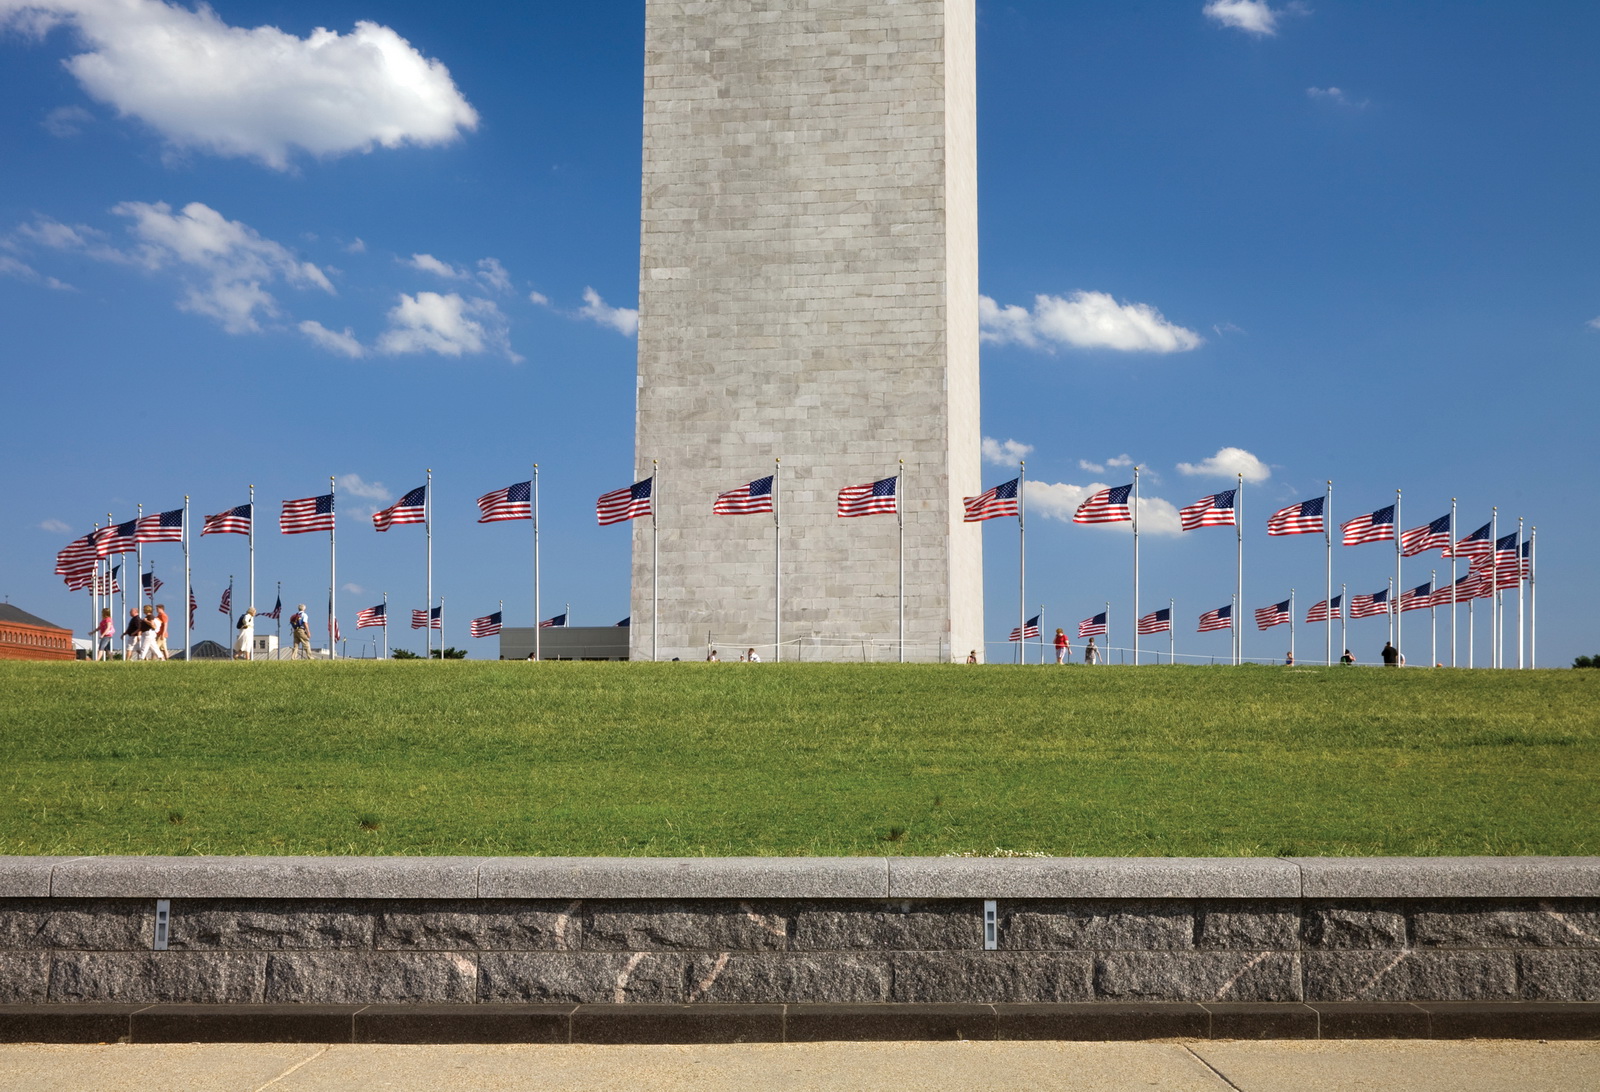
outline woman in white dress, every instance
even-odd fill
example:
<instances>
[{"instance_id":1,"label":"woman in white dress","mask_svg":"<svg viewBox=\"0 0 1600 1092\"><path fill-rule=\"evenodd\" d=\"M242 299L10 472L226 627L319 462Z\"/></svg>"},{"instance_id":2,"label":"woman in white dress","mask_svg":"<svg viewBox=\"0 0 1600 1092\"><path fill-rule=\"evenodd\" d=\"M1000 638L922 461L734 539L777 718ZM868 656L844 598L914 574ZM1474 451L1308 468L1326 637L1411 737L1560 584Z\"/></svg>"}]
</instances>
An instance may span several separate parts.
<instances>
[{"instance_id":1,"label":"woman in white dress","mask_svg":"<svg viewBox=\"0 0 1600 1092\"><path fill-rule=\"evenodd\" d=\"M253 639L253 625L255 613L254 608L248 608L237 622L237 637L235 647L235 659L250 659Z\"/></svg>"}]
</instances>

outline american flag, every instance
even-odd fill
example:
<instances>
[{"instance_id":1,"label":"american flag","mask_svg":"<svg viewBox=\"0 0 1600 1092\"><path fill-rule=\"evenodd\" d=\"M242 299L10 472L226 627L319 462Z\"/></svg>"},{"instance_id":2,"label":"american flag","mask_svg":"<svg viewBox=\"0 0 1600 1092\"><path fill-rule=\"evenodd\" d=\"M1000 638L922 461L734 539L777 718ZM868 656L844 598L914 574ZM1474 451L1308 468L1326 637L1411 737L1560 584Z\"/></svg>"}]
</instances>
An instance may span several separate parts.
<instances>
[{"instance_id":1,"label":"american flag","mask_svg":"<svg viewBox=\"0 0 1600 1092\"><path fill-rule=\"evenodd\" d=\"M471 637L480 638L497 635L502 631L502 612L497 611L489 615L472 619L469 624L469 632Z\"/></svg>"},{"instance_id":2,"label":"american flag","mask_svg":"<svg viewBox=\"0 0 1600 1092\"><path fill-rule=\"evenodd\" d=\"M283 501L280 522L281 533L292 534L319 531L332 531L334 527L334 493L314 497Z\"/></svg>"},{"instance_id":3,"label":"american flag","mask_svg":"<svg viewBox=\"0 0 1600 1092\"><path fill-rule=\"evenodd\" d=\"M1232 628L1232 604L1203 613L1199 620L1198 632L1206 632L1222 630L1228 630Z\"/></svg>"},{"instance_id":4,"label":"american flag","mask_svg":"<svg viewBox=\"0 0 1600 1092\"><path fill-rule=\"evenodd\" d=\"M275 605L272 611L261 616L268 619L277 620L281 619L281 611L282 605L281 596L276 599Z\"/></svg>"},{"instance_id":5,"label":"american flag","mask_svg":"<svg viewBox=\"0 0 1600 1092\"><path fill-rule=\"evenodd\" d=\"M1476 573L1485 586L1484 596L1488 594L1487 589L1491 581L1497 589L1504 590L1517 587L1526 577L1525 563L1519 564L1515 556L1507 558L1502 554L1492 569L1489 561L1475 561L1469 570L1469 574Z\"/></svg>"},{"instance_id":6,"label":"american flag","mask_svg":"<svg viewBox=\"0 0 1600 1092\"><path fill-rule=\"evenodd\" d=\"M1325 530L1324 507L1325 498L1319 497L1286 507L1273 514L1268 520L1268 535L1273 536L1314 533L1321 533Z\"/></svg>"},{"instance_id":7,"label":"american flag","mask_svg":"<svg viewBox=\"0 0 1600 1092\"><path fill-rule=\"evenodd\" d=\"M1266 607L1255 609L1255 619L1259 630L1265 630L1280 624L1287 624L1292 620L1289 612L1290 600L1285 600Z\"/></svg>"},{"instance_id":8,"label":"american flag","mask_svg":"<svg viewBox=\"0 0 1600 1092\"><path fill-rule=\"evenodd\" d=\"M1020 477L993 487L977 496L963 498L965 513L963 522L976 522L996 518L1020 515L1020 500L1019 495Z\"/></svg>"},{"instance_id":9,"label":"american flag","mask_svg":"<svg viewBox=\"0 0 1600 1092\"><path fill-rule=\"evenodd\" d=\"M214 533L229 533L250 534L253 516L252 505L248 503L214 515L208 515L203 518L202 536Z\"/></svg>"},{"instance_id":10,"label":"american flag","mask_svg":"<svg viewBox=\"0 0 1600 1092\"><path fill-rule=\"evenodd\" d=\"M113 554L126 553L135 550L137 545L135 534L138 520L132 520L102 529L96 535L96 546L97 556L103 559Z\"/></svg>"},{"instance_id":11,"label":"american flag","mask_svg":"<svg viewBox=\"0 0 1600 1092\"><path fill-rule=\"evenodd\" d=\"M1395 522L1395 505L1390 505L1365 515L1355 518L1341 525L1342 544L1346 546L1365 543L1393 541L1396 533Z\"/></svg>"},{"instance_id":12,"label":"american flag","mask_svg":"<svg viewBox=\"0 0 1600 1092\"><path fill-rule=\"evenodd\" d=\"M1186 531L1205 526L1219 526L1236 525L1236 489L1220 492L1204 498L1180 510L1181 529Z\"/></svg>"},{"instance_id":13,"label":"american flag","mask_svg":"<svg viewBox=\"0 0 1600 1092\"><path fill-rule=\"evenodd\" d=\"M1083 639L1092 636L1103 636L1107 634L1107 613L1103 612L1081 621L1078 627L1078 636Z\"/></svg>"},{"instance_id":14,"label":"american flag","mask_svg":"<svg viewBox=\"0 0 1600 1092\"><path fill-rule=\"evenodd\" d=\"M394 524L417 524L424 523L426 519L426 485L410 491L393 505L374 514L372 518L375 529L380 532L385 532Z\"/></svg>"},{"instance_id":15,"label":"american flag","mask_svg":"<svg viewBox=\"0 0 1600 1092\"><path fill-rule=\"evenodd\" d=\"M1491 594L1488 568L1471 567L1469 572L1453 585L1455 600L1461 602L1476 598L1488 598ZM1442 601L1449 601L1450 588L1441 589Z\"/></svg>"},{"instance_id":16,"label":"american flag","mask_svg":"<svg viewBox=\"0 0 1600 1092\"><path fill-rule=\"evenodd\" d=\"M1521 552L1523 576L1526 580L1533 580L1533 559L1532 540L1530 539L1522 544Z\"/></svg>"},{"instance_id":17,"label":"american flag","mask_svg":"<svg viewBox=\"0 0 1600 1092\"><path fill-rule=\"evenodd\" d=\"M1431 549L1449 550L1452 538L1452 524L1451 515L1447 514L1426 525L1411 529L1401 535L1402 556L1411 557Z\"/></svg>"},{"instance_id":18,"label":"american flag","mask_svg":"<svg viewBox=\"0 0 1600 1092\"><path fill-rule=\"evenodd\" d=\"M1335 596L1330 600L1320 601L1311 607L1306 618L1307 623L1341 619L1342 596Z\"/></svg>"},{"instance_id":19,"label":"american flag","mask_svg":"<svg viewBox=\"0 0 1600 1092\"><path fill-rule=\"evenodd\" d=\"M198 608L197 598L191 586L189 593L189 615L188 624L191 629L194 625L195 619L195 614Z\"/></svg>"},{"instance_id":20,"label":"american flag","mask_svg":"<svg viewBox=\"0 0 1600 1092\"><path fill-rule=\"evenodd\" d=\"M434 607L431 611L420 609L413 609L412 616L411 629L423 628L442 629L441 607Z\"/></svg>"},{"instance_id":21,"label":"american flag","mask_svg":"<svg viewBox=\"0 0 1600 1092\"><path fill-rule=\"evenodd\" d=\"M184 514L183 508L143 517L136 521L135 543L172 542L183 542Z\"/></svg>"},{"instance_id":22,"label":"american flag","mask_svg":"<svg viewBox=\"0 0 1600 1092\"><path fill-rule=\"evenodd\" d=\"M93 588L96 595L105 596L120 594L122 590L116 574L120 573L120 566L116 566L110 573L101 574L98 579L93 581Z\"/></svg>"},{"instance_id":23,"label":"american flag","mask_svg":"<svg viewBox=\"0 0 1600 1092\"><path fill-rule=\"evenodd\" d=\"M342 636L337 618L332 618L332 640L336 643L342 640Z\"/></svg>"},{"instance_id":24,"label":"american flag","mask_svg":"<svg viewBox=\"0 0 1600 1092\"><path fill-rule=\"evenodd\" d=\"M837 516L841 518L865 516L873 514L895 514L897 510L897 477L891 477L866 484L847 487L839 491L837 501Z\"/></svg>"},{"instance_id":25,"label":"american flag","mask_svg":"<svg viewBox=\"0 0 1600 1092\"><path fill-rule=\"evenodd\" d=\"M357 628L386 627L387 622L386 615L386 604L380 604L360 610L357 616Z\"/></svg>"},{"instance_id":26,"label":"american flag","mask_svg":"<svg viewBox=\"0 0 1600 1092\"><path fill-rule=\"evenodd\" d=\"M1357 595L1352 597L1349 615L1351 619L1390 614L1389 598L1390 594L1389 589L1366 595Z\"/></svg>"},{"instance_id":27,"label":"american flag","mask_svg":"<svg viewBox=\"0 0 1600 1092\"><path fill-rule=\"evenodd\" d=\"M1402 612L1411 610L1424 609L1434 606L1432 580L1423 584L1403 592L1400 598L1399 607Z\"/></svg>"},{"instance_id":28,"label":"american flag","mask_svg":"<svg viewBox=\"0 0 1600 1092\"><path fill-rule=\"evenodd\" d=\"M142 573L140 580L143 593L153 600L154 596L164 584L153 572Z\"/></svg>"},{"instance_id":29,"label":"american flag","mask_svg":"<svg viewBox=\"0 0 1600 1092\"><path fill-rule=\"evenodd\" d=\"M652 494L653 490L653 476L624 488L603 494L598 498L596 508L599 525L605 526L653 514Z\"/></svg>"},{"instance_id":30,"label":"american flag","mask_svg":"<svg viewBox=\"0 0 1600 1092\"><path fill-rule=\"evenodd\" d=\"M58 552L55 569L56 575L61 575L69 590L80 590L88 586L93 574L97 558L94 541L96 532L80 537Z\"/></svg>"},{"instance_id":31,"label":"american flag","mask_svg":"<svg viewBox=\"0 0 1600 1092\"><path fill-rule=\"evenodd\" d=\"M565 612L561 614L545 620L539 623L539 628L567 627L568 622L567 615Z\"/></svg>"},{"instance_id":32,"label":"american flag","mask_svg":"<svg viewBox=\"0 0 1600 1092\"><path fill-rule=\"evenodd\" d=\"M1171 608L1163 608L1139 618L1136 628L1139 635L1148 635L1172 631Z\"/></svg>"},{"instance_id":33,"label":"american flag","mask_svg":"<svg viewBox=\"0 0 1600 1092\"><path fill-rule=\"evenodd\" d=\"M480 523L509 520L532 519L531 494L531 480L493 491L479 498L476 502L481 511Z\"/></svg>"},{"instance_id":34,"label":"american flag","mask_svg":"<svg viewBox=\"0 0 1600 1092\"><path fill-rule=\"evenodd\" d=\"M1492 552L1491 535L1492 523L1486 523L1471 534L1455 543L1454 548L1448 547L1444 550L1444 557L1466 557L1475 559L1486 557Z\"/></svg>"},{"instance_id":35,"label":"american flag","mask_svg":"<svg viewBox=\"0 0 1600 1092\"><path fill-rule=\"evenodd\" d=\"M232 617L232 604L231 600L232 590L231 586L224 590L219 605L219 613Z\"/></svg>"},{"instance_id":36,"label":"american flag","mask_svg":"<svg viewBox=\"0 0 1600 1092\"><path fill-rule=\"evenodd\" d=\"M1132 517L1129 506L1129 500L1133 486L1129 485L1109 488L1096 493L1081 504L1074 514L1073 522L1087 524L1131 521Z\"/></svg>"},{"instance_id":37,"label":"american flag","mask_svg":"<svg viewBox=\"0 0 1600 1092\"><path fill-rule=\"evenodd\" d=\"M713 513L721 515L755 514L774 512L774 488L775 476L769 475L733 490L718 495L713 506Z\"/></svg>"},{"instance_id":38,"label":"american flag","mask_svg":"<svg viewBox=\"0 0 1600 1092\"><path fill-rule=\"evenodd\" d=\"M1009 637L1010 641L1020 641L1039 638L1040 634L1039 626L1040 616L1036 616L1026 620L1023 626L1013 628Z\"/></svg>"}]
</instances>

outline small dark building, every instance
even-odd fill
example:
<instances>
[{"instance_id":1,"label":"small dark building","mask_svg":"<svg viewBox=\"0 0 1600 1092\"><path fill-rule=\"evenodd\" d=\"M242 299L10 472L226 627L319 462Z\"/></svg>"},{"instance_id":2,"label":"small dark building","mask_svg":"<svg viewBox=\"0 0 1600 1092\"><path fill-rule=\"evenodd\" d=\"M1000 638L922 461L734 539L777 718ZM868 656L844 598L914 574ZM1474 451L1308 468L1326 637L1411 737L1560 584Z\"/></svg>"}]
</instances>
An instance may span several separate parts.
<instances>
[{"instance_id":1,"label":"small dark building","mask_svg":"<svg viewBox=\"0 0 1600 1092\"><path fill-rule=\"evenodd\" d=\"M71 660L76 658L72 631L60 627L9 604L0 603L0 659L15 660Z\"/></svg>"}]
</instances>

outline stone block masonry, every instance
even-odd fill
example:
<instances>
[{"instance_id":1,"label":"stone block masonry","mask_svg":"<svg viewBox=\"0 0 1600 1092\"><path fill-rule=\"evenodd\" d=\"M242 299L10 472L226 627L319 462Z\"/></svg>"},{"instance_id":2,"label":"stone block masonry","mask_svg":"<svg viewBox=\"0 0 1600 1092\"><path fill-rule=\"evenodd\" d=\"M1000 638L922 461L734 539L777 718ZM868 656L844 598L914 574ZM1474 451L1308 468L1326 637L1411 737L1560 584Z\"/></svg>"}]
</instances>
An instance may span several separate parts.
<instances>
[{"instance_id":1,"label":"stone block masonry","mask_svg":"<svg viewBox=\"0 0 1600 1092\"><path fill-rule=\"evenodd\" d=\"M635 522L632 585L633 656L647 659L657 631L660 657L704 658L709 643L726 653L753 646L772 659L776 535L782 535L783 633L786 659L893 659L898 653L898 533L895 517L836 518L838 489L894 476L902 459L908 659L945 661L982 646L981 529L961 522L961 496L979 493L975 41L974 0L647 0L636 473L644 478L658 459L659 619L652 619L652 529L648 518ZM769 516L713 516L714 497L772 472L779 458L780 531Z\"/></svg>"},{"instance_id":2,"label":"stone block masonry","mask_svg":"<svg viewBox=\"0 0 1600 1092\"><path fill-rule=\"evenodd\" d=\"M169 1004L238 1005L968 1005L1531 1002L1600 1002L1600 860L1589 858L1381 862L1324 861L776 859L771 860L0 858L0 1005ZM166 948L155 951L157 899L170 908ZM995 945L986 948L984 922L989 901L995 909Z\"/></svg>"}]
</instances>

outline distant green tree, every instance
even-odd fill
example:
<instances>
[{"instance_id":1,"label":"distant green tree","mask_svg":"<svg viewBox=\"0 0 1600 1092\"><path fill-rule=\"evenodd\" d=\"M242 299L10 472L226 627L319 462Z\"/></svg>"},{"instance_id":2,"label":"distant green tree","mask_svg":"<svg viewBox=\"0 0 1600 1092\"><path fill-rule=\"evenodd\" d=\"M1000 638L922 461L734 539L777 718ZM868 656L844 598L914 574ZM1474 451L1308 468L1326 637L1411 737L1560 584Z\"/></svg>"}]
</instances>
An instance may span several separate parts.
<instances>
[{"instance_id":1,"label":"distant green tree","mask_svg":"<svg viewBox=\"0 0 1600 1092\"><path fill-rule=\"evenodd\" d=\"M447 660L465 659L467 656L467 651L463 649L459 649L452 647L448 647L442 650L435 649L432 653L432 658L441 658Z\"/></svg>"},{"instance_id":2,"label":"distant green tree","mask_svg":"<svg viewBox=\"0 0 1600 1092\"><path fill-rule=\"evenodd\" d=\"M1593 656L1579 656L1574 659L1573 668L1600 668L1600 654Z\"/></svg>"},{"instance_id":3,"label":"distant green tree","mask_svg":"<svg viewBox=\"0 0 1600 1092\"><path fill-rule=\"evenodd\" d=\"M406 660L421 659L422 657L415 653L405 649L394 649L392 652L392 658L399 660Z\"/></svg>"}]
</instances>

